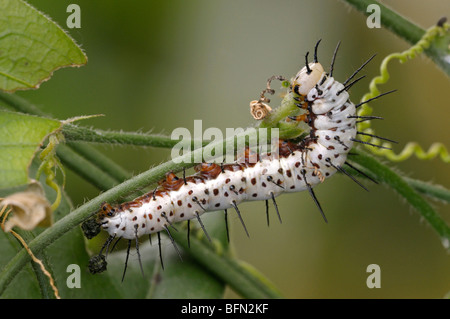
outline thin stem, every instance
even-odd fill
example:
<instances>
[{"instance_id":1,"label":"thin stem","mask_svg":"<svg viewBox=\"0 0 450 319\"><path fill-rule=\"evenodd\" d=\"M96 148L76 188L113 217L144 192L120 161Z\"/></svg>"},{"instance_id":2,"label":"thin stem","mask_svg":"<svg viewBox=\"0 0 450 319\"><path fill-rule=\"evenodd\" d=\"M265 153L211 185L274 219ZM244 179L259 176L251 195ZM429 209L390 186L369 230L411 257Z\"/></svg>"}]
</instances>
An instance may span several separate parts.
<instances>
[{"instance_id":1,"label":"thin stem","mask_svg":"<svg viewBox=\"0 0 450 319\"><path fill-rule=\"evenodd\" d=\"M125 176L123 170L117 169L117 165L111 159L97 151L92 147L88 145L78 146L72 144L76 143L67 143L70 145L59 145L57 151L58 158L61 158L64 165L71 168L88 181L100 189L108 189L115 185L119 182L123 181ZM0 92L0 100L8 106L13 109L20 112L46 117L47 115L31 103L17 95L8 93ZM97 160L93 165L90 161L95 156ZM89 158L83 158L87 153L91 153ZM111 172L111 177L104 174L105 172Z\"/></svg>"},{"instance_id":2,"label":"thin stem","mask_svg":"<svg viewBox=\"0 0 450 319\"><path fill-rule=\"evenodd\" d=\"M378 5L380 8L380 21L382 25L404 40L411 44L416 44L422 37L426 31L420 27L399 14L387 6L375 0L341 0L351 5L363 14L368 15L372 14L373 12L367 10L368 6L372 4ZM447 52L450 39L450 35L443 35L440 39L436 41L427 49L423 52L427 55L450 77L450 64L447 59L448 54ZM436 17L436 22L439 18L441 17Z\"/></svg>"},{"instance_id":3,"label":"thin stem","mask_svg":"<svg viewBox=\"0 0 450 319\"><path fill-rule=\"evenodd\" d=\"M66 144L68 144L69 148L79 154L84 159L100 169L118 182L122 182L131 177L132 175L121 166L116 163L109 157L103 153L92 147L84 143L78 143L70 142ZM113 186L112 184L108 189Z\"/></svg>"},{"instance_id":4,"label":"thin stem","mask_svg":"<svg viewBox=\"0 0 450 319\"><path fill-rule=\"evenodd\" d=\"M208 145L210 141L197 140L193 139L187 141L183 140L173 139L169 136L158 134L147 134L130 132L114 131L107 131L76 126L68 124L64 126L62 130L66 140L74 142L87 142L111 144L116 144L142 146L148 146L166 148L172 148L183 143L183 146L193 149ZM284 122L280 123L276 122L285 118L298 108L290 106L289 101L285 103L266 119L256 128L279 128L279 137L283 139L287 139L299 136L305 131L298 127L297 123L288 123ZM75 143L69 143L71 146Z\"/></svg>"},{"instance_id":5,"label":"thin stem","mask_svg":"<svg viewBox=\"0 0 450 319\"><path fill-rule=\"evenodd\" d=\"M47 275L42 270L42 264L36 263L35 262L31 263L32 268L37 280L41 293L42 298L47 299L53 299L56 297L54 292L56 287L54 282L50 282L53 280L51 276L48 277L48 273L52 274L53 272L51 266L49 265L47 255L45 251L41 251L41 254L35 254L37 259L42 261L48 271ZM22 238L25 243L31 241L34 237L33 233L29 231L25 231L18 229L16 233L17 234L22 237ZM21 248L24 247L22 242L14 235L17 241L21 243Z\"/></svg>"},{"instance_id":6,"label":"thin stem","mask_svg":"<svg viewBox=\"0 0 450 319\"><path fill-rule=\"evenodd\" d=\"M6 93L0 91L0 101L3 101L7 106L11 107L17 111L24 113L26 113L41 116L46 116L46 114L35 106L19 96L15 94Z\"/></svg>"},{"instance_id":7,"label":"thin stem","mask_svg":"<svg viewBox=\"0 0 450 319\"><path fill-rule=\"evenodd\" d=\"M160 147L167 148L171 148L178 144L181 141L172 139L170 137L159 134L148 134L131 132L107 131L76 126L77 125L68 124L63 127L62 131L67 141L79 141L100 143L117 144ZM210 141L198 141L192 140L190 144L191 148L197 147L198 145L202 146L207 145Z\"/></svg>"},{"instance_id":8,"label":"thin stem","mask_svg":"<svg viewBox=\"0 0 450 319\"><path fill-rule=\"evenodd\" d=\"M28 246L26 242L19 234L12 230L10 230L10 233L19 241L33 261L37 264L39 265L40 269L44 275L48 277L50 284L50 285L54 292L55 297L60 300L59 292L56 286L53 278L49 271L46 269L42 261L38 258L37 258L33 252ZM44 290L46 289L46 283L41 282L43 281L41 276L37 274L38 282L41 288ZM38 273L34 267L33 265L33 267L35 272Z\"/></svg>"},{"instance_id":9,"label":"thin stem","mask_svg":"<svg viewBox=\"0 0 450 319\"><path fill-rule=\"evenodd\" d=\"M443 243L450 242L450 228L440 216L435 211L428 202L413 189L404 179L389 168L365 152L356 149L351 151L359 155L352 157L352 161L366 168L370 172L370 176L376 176L378 180L383 182L404 197L414 209L420 213L423 217L439 235Z\"/></svg>"},{"instance_id":10,"label":"thin stem","mask_svg":"<svg viewBox=\"0 0 450 319\"><path fill-rule=\"evenodd\" d=\"M58 156L64 164L64 166L72 170L82 177L95 186L99 189L108 189L119 183L120 181L110 175L87 159L72 150L69 146L63 144L58 146L57 153Z\"/></svg>"},{"instance_id":11,"label":"thin stem","mask_svg":"<svg viewBox=\"0 0 450 319\"><path fill-rule=\"evenodd\" d=\"M367 11L369 5L374 4L379 6L381 11L380 16L380 21L382 25L397 35L411 44L415 44L418 40L419 41L425 32L424 30L387 6L375 0L342 0L350 4L362 13L368 16L372 14L372 11Z\"/></svg>"},{"instance_id":12,"label":"thin stem","mask_svg":"<svg viewBox=\"0 0 450 319\"><path fill-rule=\"evenodd\" d=\"M416 191L422 194L427 196L431 199L436 200L441 200L447 202L445 203L450 203L450 190L440 185L437 185L423 181L407 177L403 177L404 181ZM349 167L345 167L351 174L360 178L368 178L355 170ZM369 172L367 168L363 167L357 168L374 180L378 180L376 176ZM350 161L354 162L353 156Z\"/></svg>"},{"instance_id":13,"label":"thin stem","mask_svg":"<svg viewBox=\"0 0 450 319\"><path fill-rule=\"evenodd\" d=\"M404 177L404 180L412 187L417 191L433 199L438 200L442 200L448 203L450 203L450 190L449 190L444 187L439 185L435 185L419 180L413 179L408 177Z\"/></svg>"}]
</instances>

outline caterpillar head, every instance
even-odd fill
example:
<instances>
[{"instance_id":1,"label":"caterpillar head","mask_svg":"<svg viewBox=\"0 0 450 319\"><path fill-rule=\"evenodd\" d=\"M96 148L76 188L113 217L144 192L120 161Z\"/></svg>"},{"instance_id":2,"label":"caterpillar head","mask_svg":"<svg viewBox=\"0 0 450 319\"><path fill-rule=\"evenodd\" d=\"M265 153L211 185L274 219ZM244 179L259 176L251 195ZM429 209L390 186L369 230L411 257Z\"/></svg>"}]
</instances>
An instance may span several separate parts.
<instances>
[{"instance_id":1,"label":"caterpillar head","mask_svg":"<svg viewBox=\"0 0 450 319\"><path fill-rule=\"evenodd\" d=\"M113 217L116 213L117 209L113 207L109 204L105 202L106 203L102 203L101 207L98 213L98 217L100 220L104 218L109 218Z\"/></svg>"},{"instance_id":2,"label":"caterpillar head","mask_svg":"<svg viewBox=\"0 0 450 319\"><path fill-rule=\"evenodd\" d=\"M322 77L323 73L325 72L321 64L317 62L313 62L308 64L299 71L295 77L292 84L292 90L297 94L302 96L306 96L309 92L312 89L316 86Z\"/></svg>"}]
</instances>

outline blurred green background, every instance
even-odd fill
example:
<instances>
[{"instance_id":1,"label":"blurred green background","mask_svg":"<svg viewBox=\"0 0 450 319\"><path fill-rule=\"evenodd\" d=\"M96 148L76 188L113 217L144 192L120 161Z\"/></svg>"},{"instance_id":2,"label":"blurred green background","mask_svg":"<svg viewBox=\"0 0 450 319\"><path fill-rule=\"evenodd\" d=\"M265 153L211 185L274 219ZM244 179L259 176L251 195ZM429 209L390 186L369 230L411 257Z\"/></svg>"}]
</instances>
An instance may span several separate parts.
<instances>
[{"instance_id":1,"label":"blurred green background","mask_svg":"<svg viewBox=\"0 0 450 319\"><path fill-rule=\"evenodd\" d=\"M95 128L170 134L176 127L186 127L192 131L195 118L203 120L203 128L245 127L254 123L248 111L248 102L258 97L268 78L273 75L293 76L303 64L305 51L312 51L317 40L322 39L318 57L327 69L337 42L342 41L334 75L342 81L375 52L378 56L362 71L368 77L350 90L354 103L367 91L369 79L377 75L380 61L387 54L407 49L409 45L384 29L367 29L365 16L338 0L276 1L251 0L217 1L178 1L34 0L29 2L66 29L67 5L75 3L81 6L81 29L68 30L88 55L88 64L80 69L60 69L37 90L17 93L60 119L87 114L103 114L107 116L82 122ZM346 177L337 176L315 188L330 223L325 224L307 192L281 196L277 201L284 221L279 225L272 208L271 226L266 225L264 203L244 203L241 207L251 238L247 238L235 215L232 219L232 244L238 257L259 269L289 298L441 298L450 291L450 259L434 231L394 193L380 185L366 184L371 190L367 193ZM373 124L378 134L399 141L396 151L413 139L427 148L432 142L441 141L450 147L449 121L450 81L427 57L421 57L402 65L395 61L390 64L391 81L380 90L399 89L396 93L371 104L375 114L386 118ZM100 149L132 172L138 173L169 159L170 151L162 149L97 145ZM424 28L431 26L443 15L450 16L449 0L382 1ZM392 165L409 176L450 187L450 170L439 160L421 161L413 159ZM69 171L66 188L76 206L97 195L99 191ZM366 267L374 263L381 266L381 289L368 289ZM433 206L450 222L450 208L434 201ZM271 105L275 107L280 98L273 98ZM231 291L226 297L237 297Z\"/></svg>"}]
</instances>

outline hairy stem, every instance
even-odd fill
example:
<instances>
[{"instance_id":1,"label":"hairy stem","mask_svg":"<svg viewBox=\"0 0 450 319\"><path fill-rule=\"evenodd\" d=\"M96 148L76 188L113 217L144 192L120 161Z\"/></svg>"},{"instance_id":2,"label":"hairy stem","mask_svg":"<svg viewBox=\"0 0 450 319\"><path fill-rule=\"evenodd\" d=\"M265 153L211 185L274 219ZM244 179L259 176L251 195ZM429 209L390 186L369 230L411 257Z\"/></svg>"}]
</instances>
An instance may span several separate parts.
<instances>
[{"instance_id":1,"label":"hairy stem","mask_svg":"<svg viewBox=\"0 0 450 319\"><path fill-rule=\"evenodd\" d=\"M410 178L404 176L404 180L412 187L417 191L433 199L438 200L442 200L448 203L450 203L450 190L449 190L442 186L438 185L434 185L423 181Z\"/></svg>"},{"instance_id":2,"label":"hairy stem","mask_svg":"<svg viewBox=\"0 0 450 319\"><path fill-rule=\"evenodd\" d=\"M118 182L122 182L131 177L131 175L123 168L101 152L94 148L84 143L68 143L69 148L77 153L86 160L97 167L101 169L107 174ZM109 189L111 187L114 185L110 185Z\"/></svg>"},{"instance_id":3,"label":"hairy stem","mask_svg":"<svg viewBox=\"0 0 450 319\"><path fill-rule=\"evenodd\" d=\"M96 129L92 129L69 124L63 127L63 133L67 141L77 141L101 143L130 145L143 146L150 146L168 148L174 147L181 141L159 134L149 134L130 132L108 131ZM197 145L203 146L209 143L208 141L198 141L192 140L190 145L192 148L197 147Z\"/></svg>"},{"instance_id":4,"label":"hairy stem","mask_svg":"<svg viewBox=\"0 0 450 319\"><path fill-rule=\"evenodd\" d=\"M450 243L450 228L425 199L416 192L408 182L388 167L366 153L357 149L351 151L359 155L352 157L352 162L356 163L368 170L370 176L376 176L377 180L382 182L400 194L431 226L438 234L444 244L445 248L449 248L447 243ZM422 182L420 186L423 191L424 188L428 190L428 194L435 193L435 191L425 187Z\"/></svg>"},{"instance_id":5,"label":"hairy stem","mask_svg":"<svg viewBox=\"0 0 450 319\"><path fill-rule=\"evenodd\" d=\"M411 44L415 44L422 37L425 32L422 28L407 19L398 13L394 11L387 6L382 4L375 0L342 0L350 4L362 13L368 16L374 12L369 11L368 13L367 9L370 4L374 4L379 6L381 11L380 17L380 21L382 25L398 36L405 40Z\"/></svg>"},{"instance_id":6,"label":"hairy stem","mask_svg":"<svg viewBox=\"0 0 450 319\"><path fill-rule=\"evenodd\" d=\"M372 11L367 12L368 5L373 4L378 5L380 9L380 21L382 25L401 38L411 44L416 44L422 37L426 31L417 25L407 19L387 6L375 0L341 0L351 5L363 14L368 15L372 14ZM450 77L450 64L447 57L449 53L448 45L450 44L450 36L447 31L447 34L440 37L428 48L423 52L427 55ZM436 17L437 22L442 17Z\"/></svg>"}]
</instances>

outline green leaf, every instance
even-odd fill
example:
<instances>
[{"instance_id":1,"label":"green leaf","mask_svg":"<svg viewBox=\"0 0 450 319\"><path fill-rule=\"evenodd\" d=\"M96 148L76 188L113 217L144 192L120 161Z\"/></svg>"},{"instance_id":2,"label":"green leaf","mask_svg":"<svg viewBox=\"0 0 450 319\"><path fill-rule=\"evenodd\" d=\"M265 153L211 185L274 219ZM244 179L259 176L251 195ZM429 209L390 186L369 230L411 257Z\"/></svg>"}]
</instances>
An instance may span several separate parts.
<instances>
[{"instance_id":1,"label":"green leaf","mask_svg":"<svg viewBox=\"0 0 450 319\"><path fill-rule=\"evenodd\" d=\"M61 126L60 122L56 120L28 115L24 114L1 111L0 114L0 188L8 188L28 183L28 168L35 153L46 136Z\"/></svg>"},{"instance_id":2,"label":"green leaf","mask_svg":"<svg viewBox=\"0 0 450 319\"><path fill-rule=\"evenodd\" d=\"M57 25L41 13L26 3L20 0L1 0L0 5L0 89L11 92L20 89L38 88L42 82L49 79L54 71L60 68L70 66L81 66L87 62L87 58L80 48L75 44L74 40Z\"/></svg>"}]
</instances>

